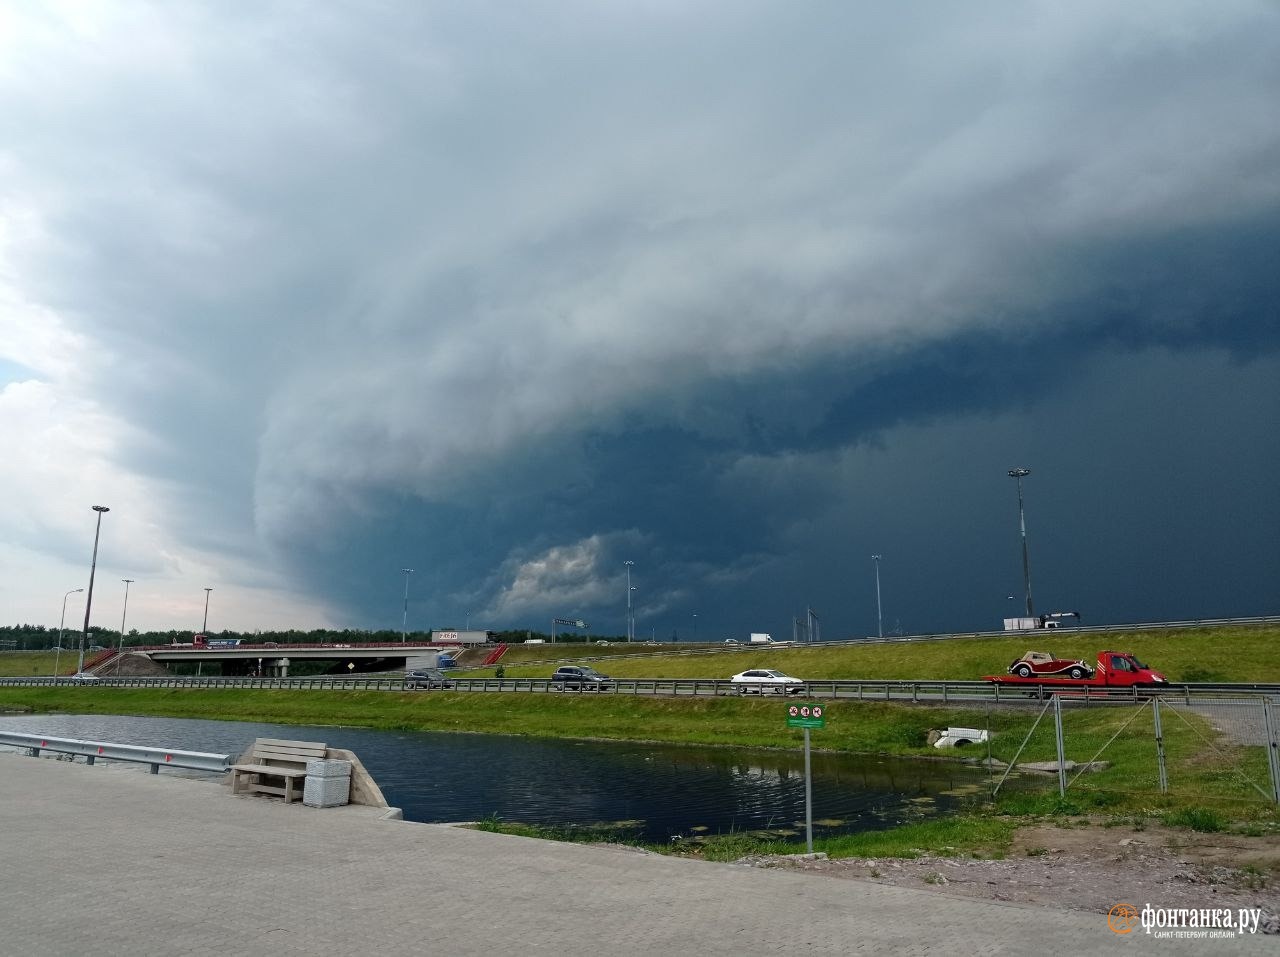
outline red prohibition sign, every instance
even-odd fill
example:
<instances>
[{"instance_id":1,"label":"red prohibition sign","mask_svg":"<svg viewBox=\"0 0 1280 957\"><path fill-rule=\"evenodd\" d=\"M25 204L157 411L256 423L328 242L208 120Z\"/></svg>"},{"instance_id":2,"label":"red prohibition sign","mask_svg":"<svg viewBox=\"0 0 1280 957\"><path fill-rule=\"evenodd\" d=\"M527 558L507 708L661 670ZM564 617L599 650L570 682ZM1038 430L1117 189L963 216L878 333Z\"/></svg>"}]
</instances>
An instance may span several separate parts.
<instances>
[{"instance_id":1,"label":"red prohibition sign","mask_svg":"<svg viewBox=\"0 0 1280 957\"><path fill-rule=\"evenodd\" d=\"M804 706L800 708L800 713L802 717L808 717L810 714L810 710L808 706Z\"/></svg>"},{"instance_id":2,"label":"red prohibition sign","mask_svg":"<svg viewBox=\"0 0 1280 957\"><path fill-rule=\"evenodd\" d=\"M788 710L788 714L793 717L797 716L798 712L798 708L794 705L791 705Z\"/></svg>"},{"instance_id":3,"label":"red prohibition sign","mask_svg":"<svg viewBox=\"0 0 1280 957\"><path fill-rule=\"evenodd\" d=\"M823 713L823 708L819 705L815 705L812 709L812 713L813 717L817 718L822 717Z\"/></svg>"}]
</instances>

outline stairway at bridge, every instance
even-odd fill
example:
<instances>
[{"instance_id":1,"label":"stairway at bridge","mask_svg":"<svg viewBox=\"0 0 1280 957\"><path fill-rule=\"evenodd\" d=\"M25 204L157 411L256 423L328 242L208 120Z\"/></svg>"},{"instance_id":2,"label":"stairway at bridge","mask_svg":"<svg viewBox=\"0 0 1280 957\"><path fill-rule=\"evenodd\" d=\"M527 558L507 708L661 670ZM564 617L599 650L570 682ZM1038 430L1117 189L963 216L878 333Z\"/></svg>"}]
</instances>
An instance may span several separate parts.
<instances>
[{"instance_id":1,"label":"stairway at bridge","mask_svg":"<svg viewBox=\"0 0 1280 957\"><path fill-rule=\"evenodd\" d=\"M109 648L95 654L84 661L84 672L96 673L96 669L98 669L115 657L117 653L115 649Z\"/></svg>"},{"instance_id":2,"label":"stairway at bridge","mask_svg":"<svg viewBox=\"0 0 1280 957\"><path fill-rule=\"evenodd\" d=\"M493 649L489 653L482 663L482 668L496 664L505 654L509 646L505 643L500 643Z\"/></svg>"}]
</instances>

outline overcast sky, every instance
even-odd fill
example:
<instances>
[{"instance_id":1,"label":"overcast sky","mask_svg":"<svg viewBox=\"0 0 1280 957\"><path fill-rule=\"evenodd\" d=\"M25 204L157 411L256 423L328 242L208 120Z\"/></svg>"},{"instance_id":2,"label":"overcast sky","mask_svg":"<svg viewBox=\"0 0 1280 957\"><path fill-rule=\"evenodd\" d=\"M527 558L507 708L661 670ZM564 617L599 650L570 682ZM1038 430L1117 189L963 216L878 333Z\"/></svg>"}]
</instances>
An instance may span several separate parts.
<instances>
[{"instance_id":1,"label":"overcast sky","mask_svg":"<svg viewBox=\"0 0 1280 957\"><path fill-rule=\"evenodd\" d=\"M827 639L877 632L873 554L880 554L885 632L990 629L1024 605L1014 466L1032 469L1024 484L1035 611L1079 610L1087 623L1280 613L1280 13L1273 2L910 3L652 2L0 2L0 622L58 624L65 591L87 585L97 503L111 507L102 524L92 623L118 629L127 577L130 627L198 629L210 586L209 628L400 627L409 566L409 627L549 628L552 617L586 618L596 633L624 633L629 560L639 636L716 639L764 630L783 636L812 607ZM70 596L67 623L82 623L84 594Z\"/></svg>"}]
</instances>

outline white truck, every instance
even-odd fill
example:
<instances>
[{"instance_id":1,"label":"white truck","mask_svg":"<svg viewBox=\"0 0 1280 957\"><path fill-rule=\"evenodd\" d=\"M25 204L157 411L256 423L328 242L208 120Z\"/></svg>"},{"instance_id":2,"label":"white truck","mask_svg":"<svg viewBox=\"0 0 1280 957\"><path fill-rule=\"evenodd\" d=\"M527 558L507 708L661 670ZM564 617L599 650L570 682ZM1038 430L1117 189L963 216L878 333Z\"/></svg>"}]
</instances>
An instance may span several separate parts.
<instances>
[{"instance_id":1,"label":"white truck","mask_svg":"<svg viewBox=\"0 0 1280 957\"><path fill-rule=\"evenodd\" d=\"M749 644L771 644L775 643L771 635L767 633L751 633L749 636Z\"/></svg>"},{"instance_id":2,"label":"white truck","mask_svg":"<svg viewBox=\"0 0 1280 957\"><path fill-rule=\"evenodd\" d=\"M1079 612L1071 612L1056 612L1036 617L1013 617L1004 619L1004 631L1010 631L1040 629L1058 629L1063 618L1075 618L1078 622L1080 618Z\"/></svg>"}]
</instances>

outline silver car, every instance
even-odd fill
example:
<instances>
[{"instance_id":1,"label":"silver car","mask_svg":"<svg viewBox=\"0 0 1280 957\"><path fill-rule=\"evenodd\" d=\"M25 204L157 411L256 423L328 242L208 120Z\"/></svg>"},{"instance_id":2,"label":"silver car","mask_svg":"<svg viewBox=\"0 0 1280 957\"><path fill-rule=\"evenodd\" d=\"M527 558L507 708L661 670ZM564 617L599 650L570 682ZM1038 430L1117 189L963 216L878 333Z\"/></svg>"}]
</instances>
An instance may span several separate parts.
<instances>
[{"instance_id":1,"label":"silver car","mask_svg":"<svg viewBox=\"0 0 1280 957\"><path fill-rule=\"evenodd\" d=\"M738 694L755 693L759 694L770 693L783 694L804 693L807 687L802 680L788 675L775 669L751 669L735 675L730 679Z\"/></svg>"}]
</instances>

